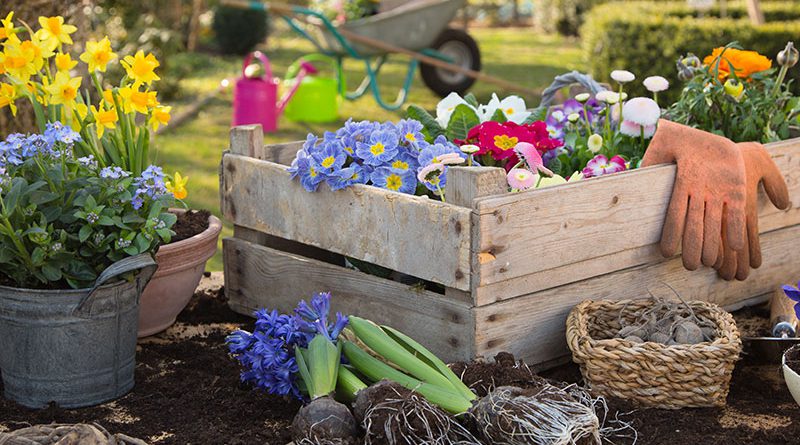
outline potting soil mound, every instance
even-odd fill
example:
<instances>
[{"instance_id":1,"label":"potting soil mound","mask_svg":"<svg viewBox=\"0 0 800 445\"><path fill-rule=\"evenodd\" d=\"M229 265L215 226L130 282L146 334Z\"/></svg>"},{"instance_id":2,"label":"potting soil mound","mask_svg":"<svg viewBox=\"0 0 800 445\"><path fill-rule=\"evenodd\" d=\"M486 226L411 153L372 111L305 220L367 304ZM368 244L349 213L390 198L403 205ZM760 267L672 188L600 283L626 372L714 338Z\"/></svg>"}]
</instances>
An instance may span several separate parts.
<instances>
[{"instance_id":1,"label":"potting soil mound","mask_svg":"<svg viewBox=\"0 0 800 445\"><path fill-rule=\"evenodd\" d=\"M178 324L163 334L140 341L137 353L136 386L132 392L118 400L101 406L78 410L66 410L55 407L37 411L29 410L7 400L0 400L0 431L14 430L36 424L57 423L98 423L112 431L143 439L151 444L267 444L284 445L290 441L290 424L300 405L296 401L265 395L239 383L239 365L229 357L223 340L230 330L240 326L252 329L252 319L234 313L228 309L222 290L212 290L197 293L189 306L178 318ZM734 374L727 408L668 410L640 409L623 401L608 400L611 419L618 413L621 420L631 422L638 433L637 445L677 445L800 444L800 409L793 401L783 381L779 365L755 366L740 360ZM456 364L453 369L480 394L492 387L506 385L535 386L540 382L526 366L517 362L509 355L500 355L497 363ZM579 382L580 374L574 364L546 372L540 376L564 382ZM633 438L616 437L613 443L632 444Z\"/></svg>"},{"instance_id":2,"label":"potting soil mound","mask_svg":"<svg viewBox=\"0 0 800 445\"><path fill-rule=\"evenodd\" d=\"M169 242L176 242L190 238L208 229L209 225L209 218L211 215L208 210L190 210L178 215L178 219L171 229L176 233Z\"/></svg>"}]
</instances>

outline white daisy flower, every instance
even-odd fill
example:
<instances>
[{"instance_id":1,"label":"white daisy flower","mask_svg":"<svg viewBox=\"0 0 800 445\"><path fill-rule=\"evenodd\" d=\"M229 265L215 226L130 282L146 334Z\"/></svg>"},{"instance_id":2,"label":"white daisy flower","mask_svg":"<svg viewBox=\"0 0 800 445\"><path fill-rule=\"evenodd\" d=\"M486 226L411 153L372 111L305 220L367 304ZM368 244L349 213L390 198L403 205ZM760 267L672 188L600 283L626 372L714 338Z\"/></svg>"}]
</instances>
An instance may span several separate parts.
<instances>
[{"instance_id":1,"label":"white daisy flower","mask_svg":"<svg viewBox=\"0 0 800 445\"><path fill-rule=\"evenodd\" d=\"M575 100L576 100L579 102L585 102L591 97L589 93L582 93L575 96Z\"/></svg>"},{"instance_id":2,"label":"white daisy flower","mask_svg":"<svg viewBox=\"0 0 800 445\"><path fill-rule=\"evenodd\" d=\"M598 153L601 149L603 145L603 139L601 135L597 134L592 134L587 141L587 145L589 149L592 153Z\"/></svg>"},{"instance_id":3,"label":"white daisy flower","mask_svg":"<svg viewBox=\"0 0 800 445\"><path fill-rule=\"evenodd\" d=\"M625 121L629 121L644 126L655 125L661 116L661 109L653 99L641 97L637 97L625 102L622 112L622 116Z\"/></svg>"},{"instance_id":4,"label":"white daisy flower","mask_svg":"<svg viewBox=\"0 0 800 445\"><path fill-rule=\"evenodd\" d=\"M568 121L573 123L576 122L580 119L580 114L576 113L572 113L567 116Z\"/></svg>"},{"instance_id":5,"label":"white daisy flower","mask_svg":"<svg viewBox=\"0 0 800 445\"><path fill-rule=\"evenodd\" d=\"M623 121L620 126L620 133L632 137L638 138L642 136L642 126L634 122L628 121ZM655 134L656 129L656 125L648 125L644 127L644 138L649 139Z\"/></svg>"},{"instance_id":6,"label":"white daisy flower","mask_svg":"<svg viewBox=\"0 0 800 445\"><path fill-rule=\"evenodd\" d=\"M620 97L619 93L607 90L605 90L598 93L595 97L598 101L604 102L608 104L614 104L618 102Z\"/></svg>"},{"instance_id":7,"label":"white daisy flower","mask_svg":"<svg viewBox=\"0 0 800 445\"><path fill-rule=\"evenodd\" d=\"M610 77L615 81L619 83L627 83L635 80L635 75L629 71L623 70L615 70L611 72Z\"/></svg>"},{"instance_id":8,"label":"white daisy flower","mask_svg":"<svg viewBox=\"0 0 800 445\"><path fill-rule=\"evenodd\" d=\"M647 90L654 93L667 90L669 87L669 81L661 76L651 76L646 78L643 82L643 84Z\"/></svg>"}]
</instances>

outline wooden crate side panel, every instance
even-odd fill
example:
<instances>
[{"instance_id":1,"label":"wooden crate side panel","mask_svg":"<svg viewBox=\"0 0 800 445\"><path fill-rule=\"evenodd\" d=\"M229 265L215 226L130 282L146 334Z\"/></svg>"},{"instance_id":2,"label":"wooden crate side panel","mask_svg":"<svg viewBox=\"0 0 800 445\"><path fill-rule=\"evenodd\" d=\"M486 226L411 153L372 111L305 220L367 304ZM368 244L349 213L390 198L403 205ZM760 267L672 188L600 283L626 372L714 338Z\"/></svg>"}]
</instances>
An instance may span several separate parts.
<instances>
[{"instance_id":1,"label":"wooden crate side panel","mask_svg":"<svg viewBox=\"0 0 800 445\"><path fill-rule=\"evenodd\" d=\"M476 200L479 239L475 240L481 261L473 278L477 304L481 305L647 263L660 261L660 255L654 245L659 242L665 213L674 181L675 166L659 166L558 187ZM786 178L793 206L788 212L774 209L762 192L760 203L760 228L763 232L800 223L800 138L768 145L770 152Z\"/></svg>"},{"instance_id":2,"label":"wooden crate side panel","mask_svg":"<svg viewBox=\"0 0 800 445\"><path fill-rule=\"evenodd\" d=\"M570 353L565 341L565 320L572 307L586 299L610 299L615 300L647 297L649 289L656 296L672 299L674 294L662 283L669 283L684 299L709 301L731 310L767 297L780 285L795 282L800 275L800 252L794 247L800 236L800 224L768 233L761 237L764 260L762 267L753 271L745 282L729 282L719 279L713 269L704 268L691 272L684 269L680 257L653 264L643 265L555 288L476 308L476 338L478 355L491 355L500 351L508 351L532 364L547 362Z\"/></svg>"},{"instance_id":3,"label":"wooden crate side panel","mask_svg":"<svg viewBox=\"0 0 800 445\"><path fill-rule=\"evenodd\" d=\"M284 312L291 311L300 299L308 299L314 292L329 291L333 294L333 310L369 318L379 323L388 324L414 337L444 359L452 361L467 360L474 355L474 324L470 304L447 299L440 295L345 268L287 253L234 238L226 238L223 242L225 269L225 287L231 309L250 316L254 310L264 307L277 309Z\"/></svg>"},{"instance_id":4,"label":"wooden crate side panel","mask_svg":"<svg viewBox=\"0 0 800 445\"><path fill-rule=\"evenodd\" d=\"M290 179L285 167L275 163L229 154L223 157L222 206L223 215L235 224L379 265L410 275L461 290L470 291L471 225L471 213L469 209L414 196L391 192L370 186L358 185L334 193L324 186L314 193L306 192L298 181Z\"/></svg>"}]
</instances>

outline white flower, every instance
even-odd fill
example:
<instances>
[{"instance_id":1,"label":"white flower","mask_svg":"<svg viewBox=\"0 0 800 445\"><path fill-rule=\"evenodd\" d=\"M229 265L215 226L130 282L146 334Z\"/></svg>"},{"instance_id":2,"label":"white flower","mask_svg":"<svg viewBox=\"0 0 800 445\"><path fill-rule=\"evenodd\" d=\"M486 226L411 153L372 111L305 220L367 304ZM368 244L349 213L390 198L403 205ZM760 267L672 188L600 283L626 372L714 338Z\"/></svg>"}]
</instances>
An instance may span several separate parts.
<instances>
[{"instance_id":1,"label":"white flower","mask_svg":"<svg viewBox=\"0 0 800 445\"><path fill-rule=\"evenodd\" d=\"M590 94L588 93L583 93L576 95L575 98L578 102L585 102L590 98Z\"/></svg>"},{"instance_id":2,"label":"white flower","mask_svg":"<svg viewBox=\"0 0 800 445\"><path fill-rule=\"evenodd\" d=\"M598 100L609 104L613 104L619 102L619 93L607 90L597 93L596 98Z\"/></svg>"},{"instance_id":3,"label":"white flower","mask_svg":"<svg viewBox=\"0 0 800 445\"><path fill-rule=\"evenodd\" d=\"M651 76L646 78L643 82L643 84L648 91L653 92L658 92L667 90L669 87L669 81L661 76Z\"/></svg>"},{"instance_id":4,"label":"white flower","mask_svg":"<svg viewBox=\"0 0 800 445\"><path fill-rule=\"evenodd\" d=\"M621 117L622 111L622 107L625 105L622 103L617 103L610 107L611 111L611 117L613 122L619 122Z\"/></svg>"},{"instance_id":5,"label":"white flower","mask_svg":"<svg viewBox=\"0 0 800 445\"><path fill-rule=\"evenodd\" d=\"M595 154L599 152L602 147L603 143L603 139L601 135L597 134L592 134L587 141L587 145L590 151Z\"/></svg>"},{"instance_id":6,"label":"white flower","mask_svg":"<svg viewBox=\"0 0 800 445\"><path fill-rule=\"evenodd\" d=\"M625 120L620 125L620 133L628 136L637 138L642 136L642 126L634 122L629 121ZM651 138L654 134L656 129L656 125L649 125L644 127L644 132L643 136L647 139Z\"/></svg>"},{"instance_id":7,"label":"white flower","mask_svg":"<svg viewBox=\"0 0 800 445\"><path fill-rule=\"evenodd\" d=\"M628 99L628 93L624 92L622 92L619 96L621 101L624 101Z\"/></svg>"},{"instance_id":8,"label":"white flower","mask_svg":"<svg viewBox=\"0 0 800 445\"><path fill-rule=\"evenodd\" d=\"M452 92L437 104L436 114L436 120L442 128L446 128L455 109L458 105L465 104L474 110L474 108L465 101L461 96L454 92Z\"/></svg>"},{"instance_id":9,"label":"white flower","mask_svg":"<svg viewBox=\"0 0 800 445\"><path fill-rule=\"evenodd\" d=\"M572 113L567 116L568 121L573 123L576 122L580 119L580 114L576 113Z\"/></svg>"},{"instance_id":10,"label":"white flower","mask_svg":"<svg viewBox=\"0 0 800 445\"><path fill-rule=\"evenodd\" d=\"M625 121L629 121L644 126L656 125L661 115L661 109L653 99L641 97L637 97L625 102L622 112L622 116Z\"/></svg>"},{"instance_id":11,"label":"white flower","mask_svg":"<svg viewBox=\"0 0 800 445\"><path fill-rule=\"evenodd\" d=\"M537 184L535 188L543 188L557 185L564 184L568 182L566 179L559 175L553 175L552 177L548 177L544 176L539 179Z\"/></svg>"},{"instance_id":12,"label":"white flower","mask_svg":"<svg viewBox=\"0 0 800 445\"><path fill-rule=\"evenodd\" d=\"M496 93L492 93L492 97L488 103L484 105L479 105L478 110L477 110L479 118L482 123L491 120L496 111L500 108L501 103Z\"/></svg>"},{"instance_id":13,"label":"white flower","mask_svg":"<svg viewBox=\"0 0 800 445\"><path fill-rule=\"evenodd\" d=\"M614 80L619 83L626 83L635 80L635 75L629 71L623 70L615 70L611 72L610 77Z\"/></svg>"},{"instance_id":14,"label":"white flower","mask_svg":"<svg viewBox=\"0 0 800 445\"><path fill-rule=\"evenodd\" d=\"M584 179L584 174L580 171L576 171L578 172L573 173L567 181L568 183L572 182L576 182Z\"/></svg>"},{"instance_id":15,"label":"white flower","mask_svg":"<svg viewBox=\"0 0 800 445\"><path fill-rule=\"evenodd\" d=\"M460 150L464 153L469 154L471 154L475 153L481 149L476 145L471 144L468 144L460 146Z\"/></svg>"}]
</instances>

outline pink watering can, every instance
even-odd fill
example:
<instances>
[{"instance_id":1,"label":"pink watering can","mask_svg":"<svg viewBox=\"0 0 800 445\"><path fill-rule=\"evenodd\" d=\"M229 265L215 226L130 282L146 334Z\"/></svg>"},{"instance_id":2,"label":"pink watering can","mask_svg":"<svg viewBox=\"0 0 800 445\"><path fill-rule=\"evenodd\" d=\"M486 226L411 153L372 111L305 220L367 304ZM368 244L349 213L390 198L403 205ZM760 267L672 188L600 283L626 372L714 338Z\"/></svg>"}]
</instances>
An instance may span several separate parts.
<instances>
[{"instance_id":1,"label":"pink watering can","mask_svg":"<svg viewBox=\"0 0 800 445\"><path fill-rule=\"evenodd\" d=\"M298 89L304 77L308 74L313 74L318 71L309 63L301 63L300 70L289 90L278 100L278 90L281 80L273 77L269 59L262 53L257 51L246 56L243 64L242 75L236 82L234 90L233 107L233 125L260 124L265 133L276 131L278 119L283 112L286 105ZM264 75L257 77L249 77L245 75L245 71L254 56L264 65Z\"/></svg>"}]
</instances>

